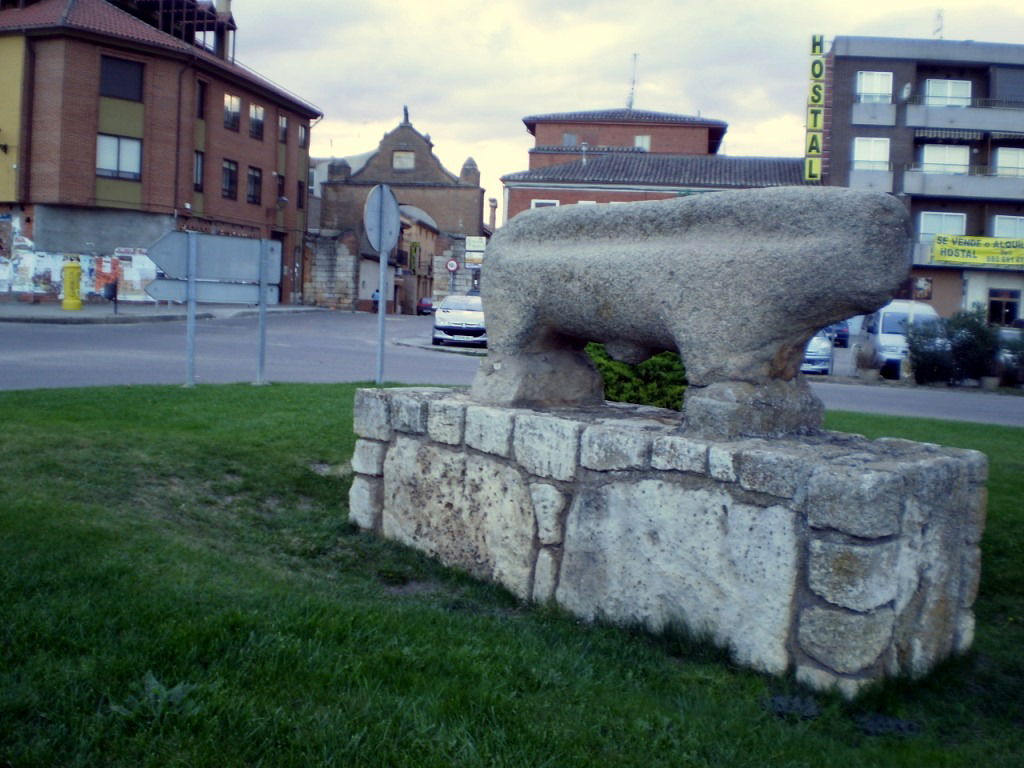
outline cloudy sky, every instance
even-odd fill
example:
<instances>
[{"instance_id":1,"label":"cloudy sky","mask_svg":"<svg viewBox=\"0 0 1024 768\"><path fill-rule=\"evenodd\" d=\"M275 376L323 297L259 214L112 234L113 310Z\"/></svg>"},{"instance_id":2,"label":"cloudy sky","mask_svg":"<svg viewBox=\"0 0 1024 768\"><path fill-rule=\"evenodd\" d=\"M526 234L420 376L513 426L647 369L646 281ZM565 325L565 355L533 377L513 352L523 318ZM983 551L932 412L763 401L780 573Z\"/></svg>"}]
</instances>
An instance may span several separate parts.
<instances>
[{"instance_id":1,"label":"cloudy sky","mask_svg":"<svg viewBox=\"0 0 1024 768\"><path fill-rule=\"evenodd\" d=\"M301 0L233 0L232 9L239 28L235 52L242 63L319 107L326 117L312 130L312 152L315 157L348 156L374 149L383 135L401 121L403 105L408 105L412 124L432 139L436 156L456 175L469 155L478 163L487 197L502 198L499 176L526 168L532 139L523 126L522 116L554 112L625 107L630 91L634 53L638 55L634 108L717 118L730 124L721 152L732 155L801 156L810 36L867 35L1024 43L1024 4L1019 0L651 0L433 0Z\"/></svg>"}]
</instances>

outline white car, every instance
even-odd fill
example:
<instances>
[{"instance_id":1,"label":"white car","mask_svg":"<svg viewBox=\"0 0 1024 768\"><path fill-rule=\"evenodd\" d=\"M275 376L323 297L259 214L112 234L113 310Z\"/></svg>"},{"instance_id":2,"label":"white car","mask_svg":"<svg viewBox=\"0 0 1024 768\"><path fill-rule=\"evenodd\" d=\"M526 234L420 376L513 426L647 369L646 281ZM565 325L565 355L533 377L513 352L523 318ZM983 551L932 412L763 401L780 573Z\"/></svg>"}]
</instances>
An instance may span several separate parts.
<instances>
[{"instance_id":1,"label":"white car","mask_svg":"<svg viewBox=\"0 0 1024 768\"><path fill-rule=\"evenodd\" d=\"M826 331L826 328L817 332L808 342L805 348L804 359L800 369L803 373L812 373L829 374L831 370L833 357L833 341Z\"/></svg>"},{"instance_id":2,"label":"white car","mask_svg":"<svg viewBox=\"0 0 1024 768\"><path fill-rule=\"evenodd\" d=\"M450 344L487 346L487 339L484 314L480 295L448 295L435 309L432 339L432 345Z\"/></svg>"},{"instance_id":3,"label":"white car","mask_svg":"<svg viewBox=\"0 0 1024 768\"><path fill-rule=\"evenodd\" d=\"M908 356L906 330L908 325L938 324L940 319L935 309L927 303L904 300L894 300L873 314L866 316L863 324L864 354L868 367L879 368L883 377L899 379L902 360Z\"/></svg>"}]
</instances>

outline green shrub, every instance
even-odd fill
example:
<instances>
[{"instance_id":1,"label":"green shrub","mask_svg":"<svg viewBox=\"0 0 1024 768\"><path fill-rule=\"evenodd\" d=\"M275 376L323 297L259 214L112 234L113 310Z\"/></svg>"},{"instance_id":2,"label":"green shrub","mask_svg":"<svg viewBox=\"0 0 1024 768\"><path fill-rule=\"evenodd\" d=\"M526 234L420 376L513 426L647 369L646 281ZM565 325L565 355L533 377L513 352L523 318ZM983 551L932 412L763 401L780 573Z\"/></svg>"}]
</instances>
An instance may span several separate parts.
<instances>
[{"instance_id":1,"label":"green shrub","mask_svg":"<svg viewBox=\"0 0 1024 768\"><path fill-rule=\"evenodd\" d=\"M999 345L998 330L987 324L984 306L977 304L971 310L958 312L945 321L945 327L951 350L954 368L954 377L958 382L967 379L978 379L995 374Z\"/></svg>"},{"instance_id":2,"label":"green shrub","mask_svg":"<svg viewBox=\"0 0 1024 768\"><path fill-rule=\"evenodd\" d=\"M940 324L911 324L907 331L907 340L910 360L915 382L921 384L940 382L950 383L954 376L954 367L952 355L948 345L944 326Z\"/></svg>"},{"instance_id":3,"label":"green shrub","mask_svg":"<svg viewBox=\"0 0 1024 768\"><path fill-rule=\"evenodd\" d=\"M685 370L678 353L662 352L636 365L632 365L614 360L609 356L602 344L592 343L587 345L586 352L604 379L605 398L612 401L634 403L676 410L681 410L686 384Z\"/></svg>"}]
</instances>

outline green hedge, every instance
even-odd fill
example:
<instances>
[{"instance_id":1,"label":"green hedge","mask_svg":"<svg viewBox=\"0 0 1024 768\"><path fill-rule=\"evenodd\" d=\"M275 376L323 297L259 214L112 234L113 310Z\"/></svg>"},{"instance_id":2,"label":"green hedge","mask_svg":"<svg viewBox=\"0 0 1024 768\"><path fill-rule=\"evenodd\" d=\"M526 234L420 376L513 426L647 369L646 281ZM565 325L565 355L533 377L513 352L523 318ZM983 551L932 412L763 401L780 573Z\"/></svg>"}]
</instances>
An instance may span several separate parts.
<instances>
[{"instance_id":1,"label":"green hedge","mask_svg":"<svg viewBox=\"0 0 1024 768\"><path fill-rule=\"evenodd\" d=\"M614 360L608 355L603 344L591 343L586 346L586 352L604 378L605 398L612 401L634 403L677 410L681 410L686 384L685 370L678 353L662 352L635 366Z\"/></svg>"}]
</instances>

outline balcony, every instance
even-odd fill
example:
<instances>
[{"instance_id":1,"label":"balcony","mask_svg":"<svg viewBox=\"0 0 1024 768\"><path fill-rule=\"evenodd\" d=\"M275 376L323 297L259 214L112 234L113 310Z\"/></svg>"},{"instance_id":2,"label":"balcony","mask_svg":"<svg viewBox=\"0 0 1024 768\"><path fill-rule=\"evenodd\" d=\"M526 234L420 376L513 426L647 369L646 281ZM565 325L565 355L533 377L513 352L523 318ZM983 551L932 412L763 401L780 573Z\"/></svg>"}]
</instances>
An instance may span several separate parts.
<instances>
[{"instance_id":1,"label":"balcony","mask_svg":"<svg viewBox=\"0 0 1024 768\"><path fill-rule=\"evenodd\" d=\"M890 103L868 102L861 102L852 104L852 124L858 125L896 126L896 105Z\"/></svg>"},{"instance_id":2,"label":"balcony","mask_svg":"<svg viewBox=\"0 0 1024 768\"><path fill-rule=\"evenodd\" d=\"M903 193L911 195L1002 200L1024 200L1024 170L1013 168L1009 169L984 166L971 166L964 171L958 166L949 167L959 169L952 172L935 163L914 164L905 170L903 180Z\"/></svg>"},{"instance_id":3,"label":"balcony","mask_svg":"<svg viewBox=\"0 0 1024 768\"><path fill-rule=\"evenodd\" d=\"M1024 124L1024 103L979 99L968 100L962 105L936 105L927 103L924 99L918 97L907 104L906 121L907 126L921 128L965 130L1020 133Z\"/></svg>"}]
</instances>

